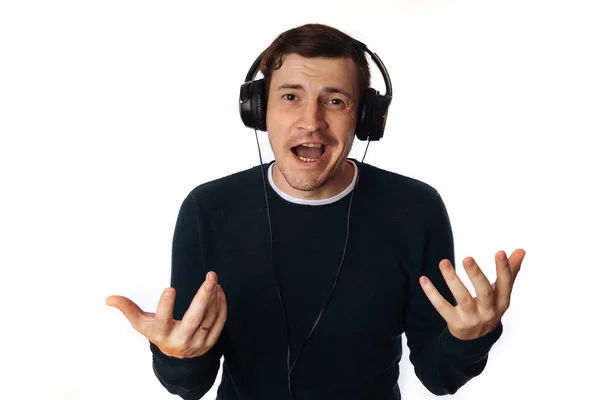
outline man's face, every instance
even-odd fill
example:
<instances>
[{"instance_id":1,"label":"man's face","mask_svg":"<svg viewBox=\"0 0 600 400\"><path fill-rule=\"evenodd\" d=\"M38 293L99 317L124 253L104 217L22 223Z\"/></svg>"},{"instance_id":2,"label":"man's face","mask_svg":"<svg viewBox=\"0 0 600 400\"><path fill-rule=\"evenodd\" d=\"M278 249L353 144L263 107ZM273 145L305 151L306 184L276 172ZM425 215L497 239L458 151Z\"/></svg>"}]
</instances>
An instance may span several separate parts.
<instances>
[{"instance_id":1,"label":"man's face","mask_svg":"<svg viewBox=\"0 0 600 400\"><path fill-rule=\"evenodd\" d=\"M281 68L273 71L269 90L266 121L269 141L275 157L275 174L280 173L285 179L282 190L298 197L309 198L321 198L329 195L330 191L344 181L343 166L352 146L359 98L358 71L353 61L349 58L305 58L295 54L287 54L284 58Z\"/></svg>"}]
</instances>

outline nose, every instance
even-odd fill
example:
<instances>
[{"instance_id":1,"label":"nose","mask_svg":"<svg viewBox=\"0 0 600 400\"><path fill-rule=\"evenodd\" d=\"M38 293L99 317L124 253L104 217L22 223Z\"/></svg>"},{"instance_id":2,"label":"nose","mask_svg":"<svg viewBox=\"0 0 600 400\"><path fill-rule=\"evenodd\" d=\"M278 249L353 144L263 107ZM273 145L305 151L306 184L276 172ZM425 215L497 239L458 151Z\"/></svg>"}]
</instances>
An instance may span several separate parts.
<instances>
[{"instance_id":1,"label":"nose","mask_svg":"<svg viewBox=\"0 0 600 400\"><path fill-rule=\"evenodd\" d=\"M327 129L327 123L325 119L324 112L321 104L317 101L307 101L302 109L302 112L299 125L302 129L309 132L320 131Z\"/></svg>"}]
</instances>

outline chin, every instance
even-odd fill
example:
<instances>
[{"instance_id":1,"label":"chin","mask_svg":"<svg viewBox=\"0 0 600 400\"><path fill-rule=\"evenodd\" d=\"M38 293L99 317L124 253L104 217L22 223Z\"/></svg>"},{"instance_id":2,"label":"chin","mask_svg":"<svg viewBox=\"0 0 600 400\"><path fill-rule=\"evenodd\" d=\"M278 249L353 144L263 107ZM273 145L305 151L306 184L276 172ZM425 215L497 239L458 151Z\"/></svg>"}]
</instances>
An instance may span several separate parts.
<instances>
[{"instance_id":1,"label":"chin","mask_svg":"<svg viewBox=\"0 0 600 400\"><path fill-rule=\"evenodd\" d=\"M333 171L336 163L332 163L333 156L326 151L317 161L302 161L295 153L291 152L283 157L276 158L277 167L289 186L296 190L308 192L315 191L323 187L331 180ZM341 162L337 158L336 162Z\"/></svg>"},{"instance_id":2,"label":"chin","mask_svg":"<svg viewBox=\"0 0 600 400\"><path fill-rule=\"evenodd\" d=\"M304 180L292 177L286 177L286 180L291 187L295 189L300 191L311 192L315 191L321 188L328 180L322 181L311 179L304 179Z\"/></svg>"}]
</instances>

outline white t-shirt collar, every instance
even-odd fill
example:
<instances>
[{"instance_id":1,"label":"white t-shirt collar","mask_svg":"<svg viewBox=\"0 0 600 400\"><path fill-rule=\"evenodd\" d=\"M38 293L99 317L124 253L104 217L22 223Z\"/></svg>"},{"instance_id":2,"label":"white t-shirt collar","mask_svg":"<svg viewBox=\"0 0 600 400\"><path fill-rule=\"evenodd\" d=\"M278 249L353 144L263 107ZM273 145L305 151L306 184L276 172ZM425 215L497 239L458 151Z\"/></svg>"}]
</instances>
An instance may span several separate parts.
<instances>
[{"instance_id":1,"label":"white t-shirt collar","mask_svg":"<svg viewBox=\"0 0 600 400\"><path fill-rule=\"evenodd\" d=\"M343 191L336 195L325 199L312 200L306 199L302 199L291 196L281 191L276 185L273 179L273 168L274 162L270 165L267 173L269 182L274 191L281 197L286 200L293 203L304 205L309 205L314 206L330 204L335 202L343 198L351 192L355 185L357 179L358 173L358 169L356 164L353 160L347 159L354 167L354 175L353 179L349 185Z\"/></svg>"}]
</instances>

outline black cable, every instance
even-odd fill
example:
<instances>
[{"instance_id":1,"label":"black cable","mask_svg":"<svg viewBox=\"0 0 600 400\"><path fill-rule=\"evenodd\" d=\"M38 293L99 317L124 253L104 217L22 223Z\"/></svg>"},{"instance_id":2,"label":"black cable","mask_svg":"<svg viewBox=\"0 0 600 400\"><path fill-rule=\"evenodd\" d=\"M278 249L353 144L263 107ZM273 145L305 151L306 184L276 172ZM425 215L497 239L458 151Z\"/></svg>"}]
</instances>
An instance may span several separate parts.
<instances>
[{"instance_id":1,"label":"black cable","mask_svg":"<svg viewBox=\"0 0 600 400\"><path fill-rule=\"evenodd\" d=\"M287 365L288 375L288 389L293 400L291 388L290 371L291 373L290 365L291 351L289 343L290 339L290 335L289 326L287 318L287 311L283 302L275 270L273 251L273 244L272 225L270 215L270 209L268 199L266 184L266 180L263 165L262 157L256 129L255 130L255 134L259 156L265 198L269 231L270 255L271 265L277 286L277 293L283 310L287 336L288 340Z\"/></svg>"},{"instance_id":2,"label":"black cable","mask_svg":"<svg viewBox=\"0 0 600 400\"><path fill-rule=\"evenodd\" d=\"M306 344L312 335L315 329L330 301L334 292L337 283L345 257L349 238L350 226L350 218L354 194L359 180L362 167L371 140L369 139L362 159L358 168L356 181L352 191L348 210L346 226L347 230L343 253L332 289L328 298L323 308L320 312L308 336L305 340L300 348L292 365L290 367L290 358L291 354L290 343L290 335L285 306L282 299L280 290L275 271L273 252L273 245L272 226L266 184L266 180L263 165L262 157L256 129L255 134L258 150L266 204L269 229L271 263L277 285L277 289L279 298L284 314L288 339L287 365L288 371L288 390L292 399L293 400L293 395L291 387L291 372Z\"/></svg>"},{"instance_id":3,"label":"black cable","mask_svg":"<svg viewBox=\"0 0 600 400\"><path fill-rule=\"evenodd\" d=\"M362 169L357 166L358 170L357 179L351 194L350 202L347 217L347 229L345 243L342 257L336 276L333 286L328 299L326 302L324 307L319 314L307 338L301 347L291 368L293 368L301 352L314 331L322 315L329 303L331 299L339 277L341 270L342 265L345 258L349 236L350 226L350 217L352 205L353 197L357 187L360 176L360 170ZM361 167L362 167L370 141L369 139L362 161L360 163Z\"/></svg>"}]
</instances>

